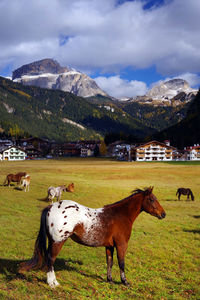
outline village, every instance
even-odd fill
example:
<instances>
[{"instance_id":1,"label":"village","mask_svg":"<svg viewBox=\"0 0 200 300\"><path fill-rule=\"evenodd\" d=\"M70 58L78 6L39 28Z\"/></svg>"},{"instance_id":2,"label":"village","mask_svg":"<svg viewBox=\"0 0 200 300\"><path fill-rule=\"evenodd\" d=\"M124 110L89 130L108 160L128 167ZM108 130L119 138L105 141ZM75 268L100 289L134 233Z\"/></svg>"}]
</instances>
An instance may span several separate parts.
<instances>
[{"instance_id":1,"label":"village","mask_svg":"<svg viewBox=\"0 0 200 300\"><path fill-rule=\"evenodd\" d=\"M0 161L19 161L28 159L32 160L37 159L49 159L63 157L111 157L111 158L123 161L195 161L200 160L200 145L198 144L188 147L184 147L184 150L180 150L170 144L169 139L163 142L155 141L151 141L144 143L138 143L132 144L122 141L117 141L107 146L105 145L104 141L96 141L94 140L59 143L45 139L34 137L16 140L10 139L0 139Z\"/></svg>"}]
</instances>

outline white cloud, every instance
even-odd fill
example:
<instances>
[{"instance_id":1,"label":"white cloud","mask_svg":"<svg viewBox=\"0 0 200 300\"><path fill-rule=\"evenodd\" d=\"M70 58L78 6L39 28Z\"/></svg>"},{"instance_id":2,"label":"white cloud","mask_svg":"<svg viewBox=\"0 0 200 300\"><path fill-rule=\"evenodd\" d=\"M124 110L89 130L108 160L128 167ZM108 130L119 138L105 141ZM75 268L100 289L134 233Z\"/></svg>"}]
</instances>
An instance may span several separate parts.
<instances>
[{"instance_id":1,"label":"white cloud","mask_svg":"<svg viewBox=\"0 0 200 300\"><path fill-rule=\"evenodd\" d=\"M153 82L150 87L151 88L156 85L158 85L162 82L165 82L173 79L177 79L178 78L183 79L187 81L190 87L197 89L200 87L200 76L197 74L186 72L188 73L179 74L175 76L171 77L166 77L165 79L157 81L158 82Z\"/></svg>"},{"instance_id":2,"label":"white cloud","mask_svg":"<svg viewBox=\"0 0 200 300\"><path fill-rule=\"evenodd\" d=\"M147 87L145 83L140 81L133 80L129 81L124 79L122 79L118 76L112 76L107 78L102 76L94 79L100 88L105 91L110 95L117 98L126 97L132 97L138 95L144 95L147 91Z\"/></svg>"},{"instance_id":3,"label":"white cloud","mask_svg":"<svg viewBox=\"0 0 200 300\"><path fill-rule=\"evenodd\" d=\"M177 77L180 78L181 78L185 80L189 83L190 87L197 88L199 88L200 86L200 76L196 74L188 73L184 73L186 74L182 74Z\"/></svg>"},{"instance_id":4,"label":"white cloud","mask_svg":"<svg viewBox=\"0 0 200 300\"><path fill-rule=\"evenodd\" d=\"M178 0L166 1L166 5L148 10L143 9L144 1L125 1L122 5L117 5L118 0L48 0L48 2L39 0L0 0L0 68L4 66L6 61L12 61L13 67L18 67L25 63L46 57L56 58L63 65L71 65L78 69L94 70L99 69L111 72L122 67L131 66L135 69L149 67L153 65L164 75L172 76L176 74L193 73L200 71L200 0ZM63 45L59 43L60 37L69 37Z\"/></svg>"}]
</instances>

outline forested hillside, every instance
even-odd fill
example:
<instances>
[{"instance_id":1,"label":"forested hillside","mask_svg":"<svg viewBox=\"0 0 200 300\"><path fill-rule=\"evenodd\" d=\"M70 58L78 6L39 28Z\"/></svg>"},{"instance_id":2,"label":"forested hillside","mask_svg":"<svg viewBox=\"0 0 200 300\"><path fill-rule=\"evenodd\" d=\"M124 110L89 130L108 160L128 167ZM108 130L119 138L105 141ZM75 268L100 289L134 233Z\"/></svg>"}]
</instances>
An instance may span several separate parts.
<instances>
[{"instance_id":1,"label":"forested hillside","mask_svg":"<svg viewBox=\"0 0 200 300\"><path fill-rule=\"evenodd\" d=\"M146 126L153 128L157 131L163 130L164 129L179 122L186 116L187 110L190 104L191 103L184 103L180 105L176 106L158 106L138 103L136 102L130 102L132 103L127 103L121 104L121 108L133 117L138 119L139 120Z\"/></svg>"},{"instance_id":2,"label":"forested hillside","mask_svg":"<svg viewBox=\"0 0 200 300\"><path fill-rule=\"evenodd\" d=\"M123 132L130 133L140 138L144 138L146 134L151 134L153 130L144 125L139 121L113 104L111 104L110 109L88 101L84 98L78 97L70 93L57 90L42 89L42 88L30 86L25 86L7 79L0 77L0 131L10 135L21 136L31 135L40 137L44 137L61 141L83 139L98 139L103 136L108 132Z\"/></svg>"},{"instance_id":3,"label":"forested hillside","mask_svg":"<svg viewBox=\"0 0 200 300\"><path fill-rule=\"evenodd\" d=\"M177 147L181 149L186 146L192 146L195 144L199 144L200 142L200 90L190 105L188 109L186 117L180 122L177 124L172 126L167 129L156 134L148 138L150 139L163 140L168 139L170 140L172 145Z\"/></svg>"}]
</instances>

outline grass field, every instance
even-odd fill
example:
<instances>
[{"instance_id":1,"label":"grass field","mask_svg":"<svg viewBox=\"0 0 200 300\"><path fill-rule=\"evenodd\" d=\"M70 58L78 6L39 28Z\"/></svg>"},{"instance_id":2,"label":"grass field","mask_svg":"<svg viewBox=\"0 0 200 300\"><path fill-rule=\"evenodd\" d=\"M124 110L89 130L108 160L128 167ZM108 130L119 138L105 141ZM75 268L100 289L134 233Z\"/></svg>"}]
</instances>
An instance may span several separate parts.
<instances>
[{"instance_id":1,"label":"grass field","mask_svg":"<svg viewBox=\"0 0 200 300\"><path fill-rule=\"evenodd\" d=\"M120 162L102 159L71 159L15 162L0 162L0 299L131 299L200 299L200 163L164 163ZM118 201L129 195L133 189L154 186L154 192L167 214L165 220L159 220L143 212L139 216L133 225L132 235L130 239L125 262L126 277L131 286L128 287L121 285L116 253L114 257L113 276L114 284L106 283L106 264L105 249L80 246L69 239L63 247L54 265L57 279L61 285L52 291L46 283L46 273L39 271L26 272L23 277L17 274L18 264L32 256L36 237L39 227L41 210L48 204L44 201L47 189L51 185L56 186L75 182L75 194L64 193L61 199L71 199L81 204L95 208ZM20 171L25 171L31 175L31 181L30 192L25 192L18 189L13 184L10 188L2 185L7 173L15 173ZM188 201L183 195L181 201L177 201L176 190L180 187L190 187L194 193L195 201Z\"/></svg>"}]
</instances>

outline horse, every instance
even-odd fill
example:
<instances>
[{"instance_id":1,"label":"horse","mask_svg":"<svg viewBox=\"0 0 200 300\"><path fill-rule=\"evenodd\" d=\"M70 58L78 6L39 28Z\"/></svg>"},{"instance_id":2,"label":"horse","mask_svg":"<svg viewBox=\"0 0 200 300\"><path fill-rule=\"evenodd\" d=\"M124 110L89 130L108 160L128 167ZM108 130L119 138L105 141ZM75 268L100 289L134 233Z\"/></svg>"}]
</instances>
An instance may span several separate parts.
<instances>
[{"instance_id":1,"label":"horse","mask_svg":"<svg viewBox=\"0 0 200 300\"><path fill-rule=\"evenodd\" d=\"M74 190L74 183L70 183L72 184L69 184L66 191L68 192L72 192L73 194Z\"/></svg>"},{"instance_id":2,"label":"horse","mask_svg":"<svg viewBox=\"0 0 200 300\"><path fill-rule=\"evenodd\" d=\"M180 196L183 195L187 195L187 200L189 200L189 196L191 196L191 200L194 201L194 196L190 188L178 188L176 194L177 196L178 194L178 200L180 200Z\"/></svg>"},{"instance_id":3,"label":"horse","mask_svg":"<svg viewBox=\"0 0 200 300\"><path fill-rule=\"evenodd\" d=\"M165 218L166 214L164 210L153 193L153 186L143 190L139 189L132 191L133 194L115 203L106 205L101 208L95 209L87 207L70 200L65 200L51 204L42 211L41 217L40 228L35 244L34 253L32 257L29 261L20 264L19 272L44 267L47 269L47 282L52 289L59 284L56 279L53 266L56 258L66 240L70 238L74 241L82 245L93 247L105 247L106 251L107 265L107 281L112 282L112 272L114 248L116 248L119 267L120 271L121 281L124 285L128 284L125 274L125 255L130 237L133 223L139 214L144 211L160 219ZM48 236L48 250L46 247L46 239Z\"/></svg>"},{"instance_id":4,"label":"horse","mask_svg":"<svg viewBox=\"0 0 200 300\"><path fill-rule=\"evenodd\" d=\"M21 187L24 188L25 188L24 190L26 193L26 188L29 192L30 182L30 175L27 174L24 178L21 179Z\"/></svg>"},{"instance_id":5,"label":"horse","mask_svg":"<svg viewBox=\"0 0 200 300\"><path fill-rule=\"evenodd\" d=\"M65 185L61 185L63 186L53 187L49 187L47 191L47 199L48 201L51 200L53 204L53 198L56 197L58 202L58 200L60 201L62 193L64 190L66 193L67 189Z\"/></svg>"},{"instance_id":6,"label":"horse","mask_svg":"<svg viewBox=\"0 0 200 300\"><path fill-rule=\"evenodd\" d=\"M20 184L22 177L26 176L28 174L25 172L20 172L16 174L9 174L6 176L6 180L5 180L3 185L6 185L6 182L9 187L10 185L10 183L13 182L17 182L18 186Z\"/></svg>"}]
</instances>

